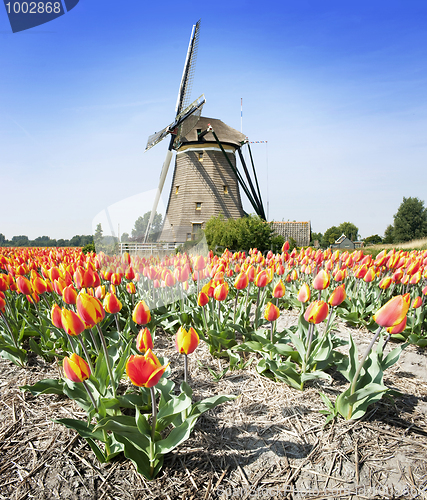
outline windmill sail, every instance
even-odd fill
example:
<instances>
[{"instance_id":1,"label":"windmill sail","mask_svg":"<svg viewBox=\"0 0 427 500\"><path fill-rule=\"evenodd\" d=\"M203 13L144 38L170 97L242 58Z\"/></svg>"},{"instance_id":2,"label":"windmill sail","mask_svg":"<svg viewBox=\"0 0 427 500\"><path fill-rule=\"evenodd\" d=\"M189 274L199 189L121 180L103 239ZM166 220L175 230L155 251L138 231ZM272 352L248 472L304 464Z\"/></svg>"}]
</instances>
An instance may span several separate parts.
<instances>
[{"instance_id":1,"label":"windmill sail","mask_svg":"<svg viewBox=\"0 0 427 500\"><path fill-rule=\"evenodd\" d=\"M193 27L191 35L182 77L175 110L176 114L174 122L160 132L156 133L149 137L146 149L146 151L165 138L168 133L171 133L171 138L166 157L160 177L158 191L156 195L144 239L146 243L154 217L156 213L158 203L168 171L171 159L175 141L187 131L192 129L196 124L205 100L203 95L189 106L185 107L186 103L189 98L194 75L198 44L200 27L200 19Z\"/></svg>"}]
</instances>

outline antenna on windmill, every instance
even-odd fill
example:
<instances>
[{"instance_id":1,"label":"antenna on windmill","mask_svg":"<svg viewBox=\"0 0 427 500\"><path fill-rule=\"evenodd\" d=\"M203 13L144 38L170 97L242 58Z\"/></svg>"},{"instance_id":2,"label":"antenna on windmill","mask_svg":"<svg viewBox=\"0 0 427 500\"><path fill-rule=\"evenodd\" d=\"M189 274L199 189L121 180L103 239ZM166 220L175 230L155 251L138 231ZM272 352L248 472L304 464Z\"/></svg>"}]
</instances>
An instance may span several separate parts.
<instances>
[{"instance_id":1,"label":"antenna on windmill","mask_svg":"<svg viewBox=\"0 0 427 500\"><path fill-rule=\"evenodd\" d=\"M201 114L203 106L206 101L203 94L197 99L189 105L187 105L190 97L192 82L193 82L199 37L201 19L193 26L191 35L177 100L175 111L175 120L161 131L150 136L147 142L146 151L162 140L169 134L171 134L169 145L165 160L162 167L157 191L144 238L144 244L147 240L157 208L160 197L168 171L172 157L172 151L179 147L181 137L185 136L188 132L194 128Z\"/></svg>"}]
</instances>

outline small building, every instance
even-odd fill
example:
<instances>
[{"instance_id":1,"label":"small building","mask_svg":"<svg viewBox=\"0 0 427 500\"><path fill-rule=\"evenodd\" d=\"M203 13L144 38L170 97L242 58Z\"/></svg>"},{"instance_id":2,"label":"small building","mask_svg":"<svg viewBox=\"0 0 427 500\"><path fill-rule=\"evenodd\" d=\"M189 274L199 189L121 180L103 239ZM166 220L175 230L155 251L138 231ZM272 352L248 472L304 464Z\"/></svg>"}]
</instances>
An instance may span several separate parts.
<instances>
[{"instance_id":1,"label":"small building","mask_svg":"<svg viewBox=\"0 0 427 500\"><path fill-rule=\"evenodd\" d=\"M335 242L335 244L331 245L331 248L340 249L352 249L359 248L363 247L363 241L358 241L354 242L349 239L349 238L344 235L346 234L342 234Z\"/></svg>"},{"instance_id":2,"label":"small building","mask_svg":"<svg viewBox=\"0 0 427 500\"><path fill-rule=\"evenodd\" d=\"M289 221L285 222L269 222L272 228L274 233L278 235L283 236L285 240L289 240L291 237L295 240L298 246L307 246L310 244L311 230L311 226L310 221L306 222L292 222Z\"/></svg>"}]
</instances>

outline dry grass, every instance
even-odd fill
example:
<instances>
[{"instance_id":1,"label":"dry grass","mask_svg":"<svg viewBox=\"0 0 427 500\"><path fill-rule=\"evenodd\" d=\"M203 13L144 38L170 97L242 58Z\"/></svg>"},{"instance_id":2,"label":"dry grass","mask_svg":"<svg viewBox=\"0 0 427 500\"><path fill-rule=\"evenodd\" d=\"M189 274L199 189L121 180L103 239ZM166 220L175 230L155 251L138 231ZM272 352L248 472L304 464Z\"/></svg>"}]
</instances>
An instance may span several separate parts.
<instances>
[{"instance_id":1,"label":"dry grass","mask_svg":"<svg viewBox=\"0 0 427 500\"><path fill-rule=\"evenodd\" d=\"M426 498L427 474L427 383L397 365L385 377L385 384L401 392L401 396L384 400L371 407L363 420L349 423L340 418L324 428L325 417L317 410L324 408L318 393L320 389L333 400L346 386L345 380L338 374L333 373L333 383L319 382L302 392L260 376L255 369L255 362L245 371L230 372L216 384L207 371L198 365L196 359L218 371L223 365L222 361L212 358L205 343L190 358L191 384L197 399L215 394L241 394L236 400L218 407L201 418L192 437L167 458L158 478L150 483L137 474L129 461L121 459L102 465L98 463L87 444L73 432L52 421L64 417L84 418L82 411L66 398L50 394L36 398L19 390L18 386L45 378L58 377L58 368L35 358L26 370L21 370L4 360L0 360L0 500L42 499L83 500L164 500L277 498L358 499ZM161 333L156 340L156 351L172 358L172 378L178 383L182 378L182 368L171 338ZM361 343L370 340L369 332L348 328L340 323L339 332L346 336L351 334ZM400 494L405 486L413 491L408 494Z\"/></svg>"},{"instance_id":2,"label":"dry grass","mask_svg":"<svg viewBox=\"0 0 427 500\"><path fill-rule=\"evenodd\" d=\"M395 248L396 250L401 249L427 249L427 237L422 239L412 240L413 241L402 243L389 244L385 244L373 245L366 248L377 250L386 249L390 249Z\"/></svg>"}]
</instances>

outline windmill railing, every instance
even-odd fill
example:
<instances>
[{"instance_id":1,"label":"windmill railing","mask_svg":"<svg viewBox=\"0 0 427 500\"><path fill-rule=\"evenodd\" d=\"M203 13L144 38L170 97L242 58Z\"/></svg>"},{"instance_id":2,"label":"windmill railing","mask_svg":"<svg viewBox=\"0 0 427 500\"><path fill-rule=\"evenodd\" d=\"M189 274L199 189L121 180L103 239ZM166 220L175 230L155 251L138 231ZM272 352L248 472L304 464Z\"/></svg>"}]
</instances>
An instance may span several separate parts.
<instances>
[{"instance_id":1,"label":"windmill railing","mask_svg":"<svg viewBox=\"0 0 427 500\"><path fill-rule=\"evenodd\" d=\"M156 255L165 255L169 253L175 253L175 249L184 243L152 243L130 242L121 242L119 245L121 255L127 252L131 255L141 255L145 256Z\"/></svg>"}]
</instances>

